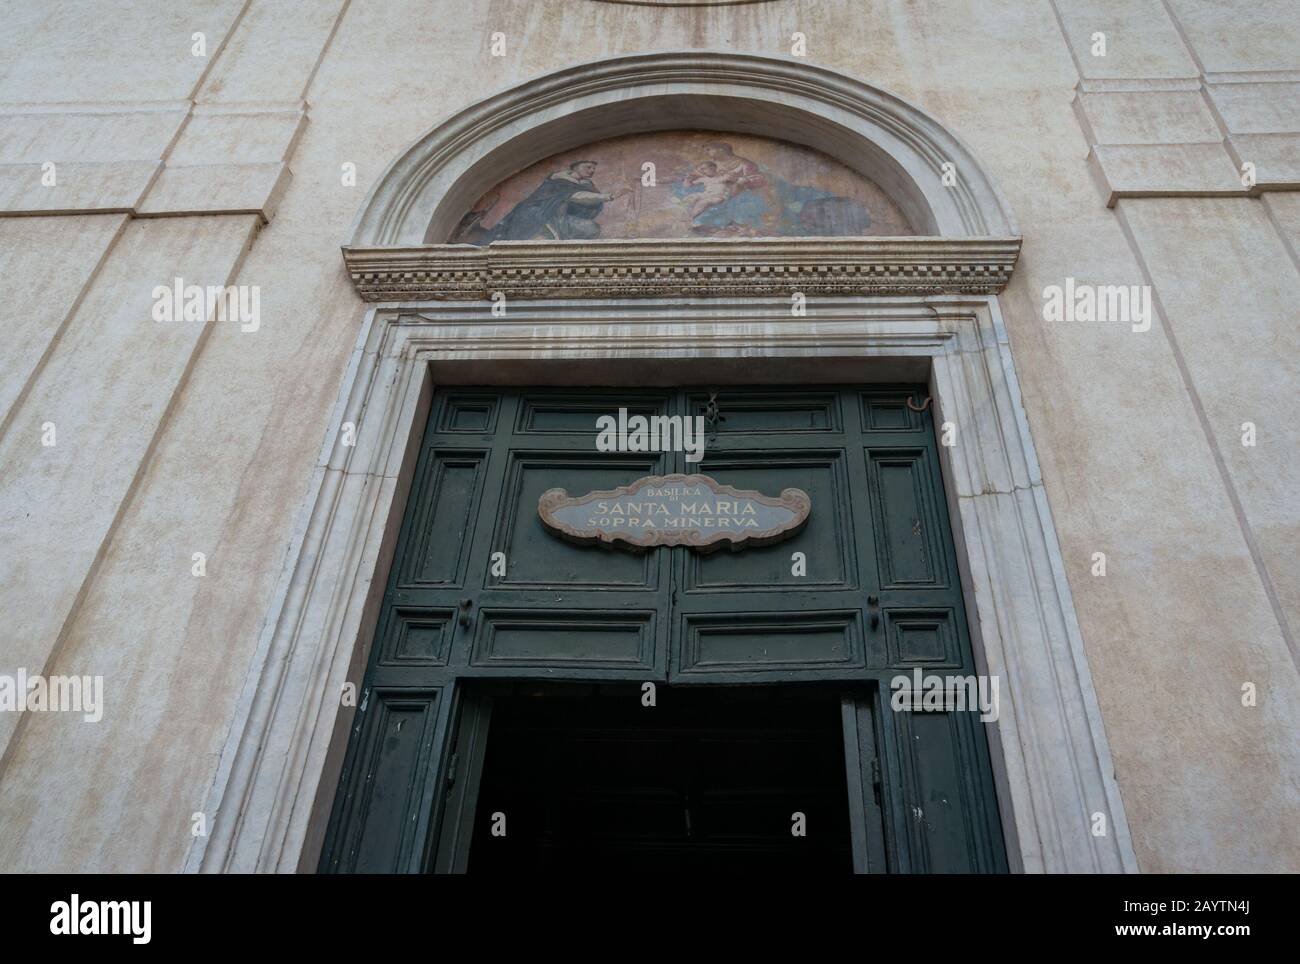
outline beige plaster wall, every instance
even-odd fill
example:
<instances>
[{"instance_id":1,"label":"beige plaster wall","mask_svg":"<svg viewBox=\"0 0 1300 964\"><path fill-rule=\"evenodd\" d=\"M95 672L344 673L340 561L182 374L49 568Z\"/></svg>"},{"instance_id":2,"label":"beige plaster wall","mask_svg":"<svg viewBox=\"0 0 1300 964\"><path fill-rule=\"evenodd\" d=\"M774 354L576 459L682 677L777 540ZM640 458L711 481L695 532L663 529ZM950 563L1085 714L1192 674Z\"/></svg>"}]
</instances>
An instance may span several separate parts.
<instances>
[{"instance_id":1,"label":"beige plaster wall","mask_svg":"<svg viewBox=\"0 0 1300 964\"><path fill-rule=\"evenodd\" d=\"M697 48L788 55L793 31L807 35L807 59L902 95L932 114L970 144L1009 199L1025 237L1024 254L1002 304L1140 864L1145 871L1300 870L1300 684L1293 649L1300 608L1300 460L1295 422L1299 207L1282 164L1252 191L1232 181L1255 136L1286 145L1298 125L1276 101L1300 76L1300 29L1283 2L932 0L792 0L728 7L657 10L579 0L358 0L79 3L66 0L12 10L0 44L0 111L21 121L0 127L0 226L0 317L7 340L0 367L0 671L103 674L108 708L98 725L71 714L0 714L0 870L179 870L190 845L191 815L201 810L363 312L337 251L365 194L391 160L428 127L485 94L563 65L642 50ZM1154 284L1159 312L1148 332L1120 324L1043 322L1042 290L1069 277L1097 284ZM193 283L260 285L261 327L152 321L151 290L178 275ZM64 188L39 185L43 159L70 171ZM489 56L491 32L506 33L507 56ZM1107 57L1091 56L1090 36L1107 32ZM1241 706L1242 683L1258 687L1258 706ZM1257 445L1240 445L1243 421L1256 423ZM1107 575L1091 575L1092 553L1107 553ZM206 554L206 577L190 574L194 552ZM41 446L44 423L56 424L57 445ZM191 54L194 32L205 32L206 57Z\"/></svg>"}]
</instances>

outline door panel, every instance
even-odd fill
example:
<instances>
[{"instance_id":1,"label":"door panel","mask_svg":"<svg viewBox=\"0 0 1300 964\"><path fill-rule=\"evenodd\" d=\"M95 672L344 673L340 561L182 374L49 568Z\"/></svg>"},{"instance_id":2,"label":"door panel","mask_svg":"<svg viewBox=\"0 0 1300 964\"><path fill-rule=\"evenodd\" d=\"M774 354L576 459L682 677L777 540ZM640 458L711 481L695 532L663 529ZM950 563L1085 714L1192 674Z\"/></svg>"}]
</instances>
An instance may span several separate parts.
<instances>
[{"instance_id":1,"label":"door panel","mask_svg":"<svg viewBox=\"0 0 1300 964\"><path fill-rule=\"evenodd\" d=\"M783 391L751 392L727 390L723 392L687 392L687 410L691 415L707 416L710 398L724 397L725 411L714 427L718 436L759 435L811 432L838 432L842 424L841 396L838 392L812 393Z\"/></svg>"},{"instance_id":2,"label":"door panel","mask_svg":"<svg viewBox=\"0 0 1300 964\"><path fill-rule=\"evenodd\" d=\"M878 537L875 544L882 587L889 589L919 587L940 589L947 588L944 542L947 535L939 523L936 503L940 491L930 475L925 450L868 449L868 461L872 511Z\"/></svg>"},{"instance_id":3,"label":"door panel","mask_svg":"<svg viewBox=\"0 0 1300 964\"><path fill-rule=\"evenodd\" d=\"M629 416L638 415L644 417L671 414L668 410L672 402L670 397L661 393L646 394L620 393L613 399L607 393L581 394L549 392L529 393L525 392L520 405L516 431L519 435L567 435L579 438L586 449L590 450L596 419L603 415L616 414L619 408L626 408Z\"/></svg>"},{"instance_id":4,"label":"door panel","mask_svg":"<svg viewBox=\"0 0 1300 964\"><path fill-rule=\"evenodd\" d=\"M889 665L901 669L918 666L939 669L961 669L963 660L958 637L956 614L953 610L891 608L884 613L886 641Z\"/></svg>"},{"instance_id":5,"label":"door panel","mask_svg":"<svg viewBox=\"0 0 1300 964\"><path fill-rule=\"evenodd\" d=\"M322 871L354 873L387 873L408 868L409 858L427 821L423 818L431 801L426 790L438 761L434 752L438 734L440 690L393 689L377 687L366 690L352 740L357 756L368 763L364 771L354 767L344 774L335 808L335 817L322 859Z\"/></svg>"},{"instance_id":6,"label":"door panel","mask_svg":"<svg viewBox=\"0 0 1300 964\"><path fill-rule=\"evenodd\" d=\"M596 668L613 669L626 668L640 670L643 677L654 672L655 611L610 611L559 609L508 609L484 608L481 614L471 665L482 666Z\"/></svg>"},{"instance_id":7,"label":"door panel","mask_svg":"<svg viewBox=\"0 0 1300 964\"><path fill-rule=\"evenodd\" d=\"M436 850L430 862L435 873L465 873L467 869L493 706L492 698L489 694L465 692L462 697L451 755L446 767L446 798Z\"/></svg>"},{"instance_id":8,"label":"door panel","mask_svg":"<svg viewBox=\"0 0 1300 964\"><path fill-rule=\"evenodd\" d=\"M442 666L448 662L450 644L456 624L457 612L452 609L420 608L394 608L391 613L388 630L379 641L377 663L388 666Z\"/></svg>"},{"instance_id":9,"label":"door panel","mask_svg":"<svg viewBox=\"0 0 1300 964\"><path fill-rule=\"evenodd\" d=\"M878 713L878 702L871 696L846 695L841 701L841 707L851 834L855 873L886 873L889 867L884 827L882 775L874 720Z\"/></svg>"},{"instance_id":10,"label":"door panel","mask_svg":"<svg viewBox=\"0 0 1300 964\"><path fill-rule=\"evenodd\" d=\"M465 582L469 551L475 528L468 523L476 518L483 491L487 452L432 451L425 463L424 474L417 489L420 500L414 504L421 509L413 520L412 545L404 558L401 585L415 587L460 586Z\"/></svg>"},{"instance_id":11,"label":"door panel","mask_svg":"<svg viewBox=\"0 0 1300 964\"><path fill-rule=\"evenodd\" d=\"M858 393L860 401L859 413L861 417L863 430L870 433L924 433L929 419L928 412L917 412L907 403L917 397L912 390L875 389Z\"/></svg>"},{"instance_id":12,"label":"door panel","mask_svg":"<svg viewBox=\"0 0 1300 964\"><path fill-rule=\"evenodd\" d=\"M774 495L791 486L808 492L813 507L806 526L795 536L773 545L709 554L680 553L675 582L684 590L676 594L668 679L679 682L716 683L862 679L872 647L866 616L866 595L876 593L871 547L871 514L855 510L855 490L866 491L861 469L852 465L862 437L853 394L725 388L716 392L686 394L691 411L708 414L710 398L717 411L705 456L698 470L722 483Z\"/></svg>"},{"instance_id":13,"label":"door panel","mask_svg":"<svg viewBox=\"0 0 1300 964\"><path fill-rule=\"evenodd\" d=\"M801 532L775 545L747 547L740 551L690 555L687 559L687 592L708 591L766 592L790 589L854 589L857 579L852 520L849 512L848 481L843 450L785 455L769 451L710 457L699 470L727 484L776 496L786 487L798 487L807 492L815 508ZM795 575L791 554L801 552L807 564L806 575Z\"/></svg>"},{"instance_id":14,"label":"door panel","mask_svg":"<svg viewBox=\"0 0 1300 964\"><path fill-rule=\"evenodd\" d=\"M577 547L556 537L541 524L537 509L539 497L550 488L563 487L573 496L591 491L617 488L635 478L656 473L660 466L660 459L634 456L608 456L580 458L567 454L530 452L512 453L506 481L506 499L493 545L507 556L507 575L491 582L494 587L543 587L629 589L656 590L658 571L654 553L637 554Z\"/></svg>"},{"instance_id":15,"label":"door panel","mask_svg":"<svg viewBox=\"0 0 1300 964\"><path fill-rule=\"evenodd\" d=\"M818 672L827 672L841 678L864 664L862 634L856 611L805 611L796 612L737 612L684 615L679 662L669 678L676 682L688 681L693 674L750 674L789 678L791 673L812 676Z\"/></svg>"},{"instance_id":16,"label":"door panel","mask_svg":"<svg viewBox=\"0 0 1300 964\"><path fill-rule=\"evenodd\" d=\"M490 390L480 394L455 391L440 393L442 401L435 421L431 419L431 424L436 424L438 433L465 433L491 436L495 434L502 396L497 392Z\"/></svg>"},{"instance_id":17,"label":"door panel","mask_svg":"<svg viewBox=\"0 0 1300 964\"><path fill-rule=\"evenodd\" d=\"M982 816L982 792L978 779L980 763L970 727L964 722L965 712L923 712L897 713L905 795L907 801L910 851L914 873L963 873L984 872L997 864L996 831Z\"/></svg>"}]
</instances>

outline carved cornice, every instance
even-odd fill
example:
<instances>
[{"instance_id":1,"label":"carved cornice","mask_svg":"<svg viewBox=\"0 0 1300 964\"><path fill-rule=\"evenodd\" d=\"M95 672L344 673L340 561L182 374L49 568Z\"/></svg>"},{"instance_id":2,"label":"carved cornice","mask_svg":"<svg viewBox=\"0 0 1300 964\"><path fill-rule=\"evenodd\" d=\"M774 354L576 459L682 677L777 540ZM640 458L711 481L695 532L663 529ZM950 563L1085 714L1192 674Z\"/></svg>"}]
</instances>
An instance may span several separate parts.
<instances>
[{"instance_id":1,"label":"carved cornice","mask_svg":"<svg viewBox=\"0 0 1300 964\"><path fill-rule=\"evenodd\" d=\"M574 242L496 242L484 247L450 244L371 248L343 247L345 261L359 295L368 302L489 299L497 291L509 298L569 298L770 296L799 292L812 295L997 294L1007 284L1020 249L1020 238L906 238L749 239L720 241L711 239Z\"/></svg>"}]
</instances>

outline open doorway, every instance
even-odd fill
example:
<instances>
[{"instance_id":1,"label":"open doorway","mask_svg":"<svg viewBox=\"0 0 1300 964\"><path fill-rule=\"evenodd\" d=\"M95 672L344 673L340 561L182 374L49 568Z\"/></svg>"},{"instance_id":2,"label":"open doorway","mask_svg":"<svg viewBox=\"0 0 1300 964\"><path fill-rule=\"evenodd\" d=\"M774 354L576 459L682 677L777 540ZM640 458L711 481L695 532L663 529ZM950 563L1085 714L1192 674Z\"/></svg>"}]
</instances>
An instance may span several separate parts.
<instances>
[{"instance_id":1,"label":"open doorway","mask_svg":"<svg viewBox=\"0 0 1300 964\"><path fill-rule=\"evenodd\" d=\"M819 686L657 687L654 706L644 706L642 687L632 684L520 684L492 693L490 730L485 745L466 870L471 873L609 871L632 872L853 872L854 864L840 693Z\"/></svg>"}]
</instances>

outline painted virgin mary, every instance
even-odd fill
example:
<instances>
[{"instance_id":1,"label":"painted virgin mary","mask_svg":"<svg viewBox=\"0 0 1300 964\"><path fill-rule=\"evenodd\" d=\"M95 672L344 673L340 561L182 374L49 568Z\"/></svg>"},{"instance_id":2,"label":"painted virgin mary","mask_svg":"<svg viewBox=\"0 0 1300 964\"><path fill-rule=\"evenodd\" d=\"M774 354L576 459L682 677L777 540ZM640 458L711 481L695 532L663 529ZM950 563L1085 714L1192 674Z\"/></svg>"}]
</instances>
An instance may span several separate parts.
<instances>
[{"instance_id":1,"label":"painted virgin mary","mask_svg":"<svg viewBox=\"0 0 1300 964\"><path fill-rule=\"evenodd\" d=\"M622 188L612 193L604 193L597 190L593 180L597 163L588 159L571 162L567 169L552 173L526 198L517 203L495 226L474 239L474 243L487 244L494 240L549 240L594 239L601 233L597 219L605 204L630 193L630 189Z\"/></svg>"}]
</instances>

